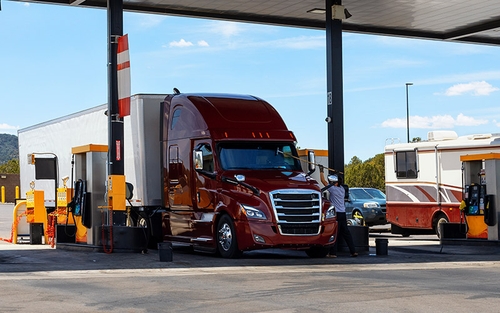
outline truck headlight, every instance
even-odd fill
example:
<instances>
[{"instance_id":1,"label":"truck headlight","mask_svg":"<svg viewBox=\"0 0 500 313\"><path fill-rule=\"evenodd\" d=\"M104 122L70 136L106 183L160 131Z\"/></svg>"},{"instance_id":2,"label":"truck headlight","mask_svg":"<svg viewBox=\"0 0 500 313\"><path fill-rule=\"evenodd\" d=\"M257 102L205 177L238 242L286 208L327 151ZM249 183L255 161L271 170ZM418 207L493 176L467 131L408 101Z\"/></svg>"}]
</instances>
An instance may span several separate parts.
<instances>
[{"instance_id":1,"label":"truck headlight","mask_svg":"<svg viewBox=\"0 0 500 313\"><path fill-rule=\"evenodd\" d=\"M266 215L261 211L257 209L247 205L243 205L242 203L241 207L241 211L249 218L258 219L266 219Z\"/></svg>"},{"instance_id":2,"label":"truck headlight","mask_svg":"<svg viewBox=\"0 0 500 313\"><path fill-rule=\"evenodd\" d=\"M363 205L364 208L375 208L379 207L379 204L375 202L365 202Z\"/></svg>"},{"instance_id":3,"label":"truck headlight","mask_svg":"<svg viewBox=\"0 0 500 313\"><path fill-rule=\"evenodd\" d=\"M325 219L327 219L335 217L336 215L335 207L334 206L330 206L327 210L325 214Z\"/></svg>"}]
</instances>

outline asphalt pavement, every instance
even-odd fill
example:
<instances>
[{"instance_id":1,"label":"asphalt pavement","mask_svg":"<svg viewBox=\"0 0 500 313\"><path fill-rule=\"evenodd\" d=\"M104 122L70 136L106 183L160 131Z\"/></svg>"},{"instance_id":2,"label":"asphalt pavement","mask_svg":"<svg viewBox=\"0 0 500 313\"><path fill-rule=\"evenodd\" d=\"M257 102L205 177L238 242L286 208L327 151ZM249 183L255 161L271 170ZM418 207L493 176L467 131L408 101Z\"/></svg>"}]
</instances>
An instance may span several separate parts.
<instances>
[{"instance_id":1,"label":"asphalt pavement","mask_svg":"<svg viewBox=\"0 0 500 313\"><path fill-rule=\"evenodd\" d=\"M245 252L241 258L228 260L211 255L192 251L189 247L174 244L171 262L161 262L157 249L141 253L109 253L97 252L93 249L64 249L47 245L15 244L9 243L13 214L13 205L0 204L0 284L5 288L0 298L0 312L263 312L427 312L433 310L443 312L469 312L474 309L484 312L497 312L500 305L500 295L496 278L500 273L500 250L499 246L459 245L442 245L435 235L403 237L390 234L385 226L370 230L369 249L361 251L359 257L353 258L346 252L334 259L328 258L311 259L301 251L274 249ZM376 239L387 239L387 254L378 254L375 243Z\"/></svg>"},{"instance_id":2,"label":"asphalt pavement","mask_svg":"<svg viewBox=\"0 0 500 313\"><path fill-rule=\"evenodd\" d=\"M46 270L96 269L119 268L156 268L173 267L188 268L192 266L237 265L263 265L273 263L277 258L284 262L291 262L295 264L327 264L332 262L330 258L314 259L307 257L303 251L272 249L245 252L241 258L236 260L225 260L212 255L199 252L193 252L188 246L173 244L172 262L160 262L159 250L149 250L144 253L110 253L96 252L95 248L87 248L83 245L54 247L44 244L29 244L29 236L18 236L19 245L10 243L12 231L13 212L14 204L0 204L0 264L11 263L10 269L18 271L33 270L29 264L36 263L38 268ZM370 229L368 246L358 246L359 258L349 258L347 252L339 252L339 256L335 261L340 264L377 264L398 263L402 261L409 262L445 261L458 258L465 261L478 261L497 260L500 255L500 247L496 245L487 246L464 244L443 245L435 235L424 235L405 237L390 234L389 225L373 227ZM378 239L386 239L386 246L377 248ZM20 228L29 230L24 218L20 222Z\"/></svg>"}]
</instances>

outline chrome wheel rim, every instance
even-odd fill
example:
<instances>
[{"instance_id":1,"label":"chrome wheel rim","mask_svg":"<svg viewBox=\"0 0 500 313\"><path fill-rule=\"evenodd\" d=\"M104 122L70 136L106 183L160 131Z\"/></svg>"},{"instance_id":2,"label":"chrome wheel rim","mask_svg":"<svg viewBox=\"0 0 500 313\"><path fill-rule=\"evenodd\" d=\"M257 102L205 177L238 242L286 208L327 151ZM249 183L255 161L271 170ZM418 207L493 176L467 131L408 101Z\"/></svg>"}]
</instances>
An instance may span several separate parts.
<instances>
[{"instance_id":1,"label":"chrome wheel rim","mask_svg":"<svg viewBox=\"0 0 500 313\"><path fill-rule=\"evenodd\" d=\"M230 226L226 223L225 222L219 230L219 243L221 247L224 251L228 251L230 249L232 242L232 234Z\"/></svg>"}]
</instances>

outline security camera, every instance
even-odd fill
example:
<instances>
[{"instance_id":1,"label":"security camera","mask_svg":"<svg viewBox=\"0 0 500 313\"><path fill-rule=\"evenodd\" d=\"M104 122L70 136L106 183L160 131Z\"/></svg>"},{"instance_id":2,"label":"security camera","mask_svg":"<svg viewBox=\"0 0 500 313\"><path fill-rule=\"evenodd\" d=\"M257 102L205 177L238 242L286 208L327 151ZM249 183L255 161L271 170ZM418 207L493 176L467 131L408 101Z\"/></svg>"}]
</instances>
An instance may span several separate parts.
<instances>
[{"instance_id":1,"label":"security camera","mask_svg":"<svg viewBox=\"0 0 500 313\"><path fill-rule=\"evenodd\" d=\"M331 118L330 117L326 117L325 120L328 124L329 123L331 122Z\"/></svg>"}]
</instances>

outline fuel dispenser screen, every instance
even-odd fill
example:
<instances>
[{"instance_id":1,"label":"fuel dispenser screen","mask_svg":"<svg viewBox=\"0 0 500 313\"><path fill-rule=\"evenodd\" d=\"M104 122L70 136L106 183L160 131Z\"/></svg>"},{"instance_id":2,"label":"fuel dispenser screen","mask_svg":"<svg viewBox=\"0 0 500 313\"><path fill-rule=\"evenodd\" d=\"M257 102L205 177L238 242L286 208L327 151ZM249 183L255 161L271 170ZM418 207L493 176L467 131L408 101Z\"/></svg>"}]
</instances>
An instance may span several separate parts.
<instances>
[{"instance_id":1,"label":"fuel dispenser screen","mask_svg":"<svg viewBox=\"0 0 500 313\"><path fill-rule=\"evenodd\" d=\"M484 214L484 208L486 192L486 185L481 185L473 184L468 187L468 192L467 215L480 215Z\"/></svg>"}]
</instances>

